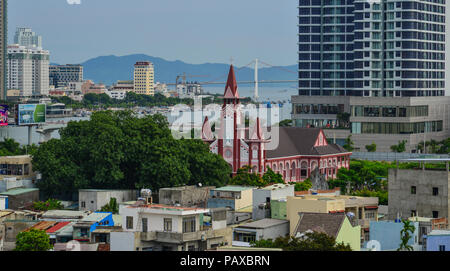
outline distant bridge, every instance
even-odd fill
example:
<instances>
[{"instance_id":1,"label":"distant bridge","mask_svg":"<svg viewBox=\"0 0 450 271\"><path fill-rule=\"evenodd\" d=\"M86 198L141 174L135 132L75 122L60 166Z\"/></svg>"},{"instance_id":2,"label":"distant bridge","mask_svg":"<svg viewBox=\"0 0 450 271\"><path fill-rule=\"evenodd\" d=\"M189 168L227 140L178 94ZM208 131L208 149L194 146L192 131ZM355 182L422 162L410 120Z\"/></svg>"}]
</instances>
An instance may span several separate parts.
<instances>
[{"instance_id":1,"label":"distant bridge","mask_svg":"<svg viewBox=\"0 0 450 271\"><path fill-rule=\"evenodd\" d=\"M236 83L241 84L255 84L254 99L257 101L259 97L259 84L272 83L297 83L299 80L258 80L258 64L261 63L266 66L280 70L289 73L294 74L298 77L298 71L290 70L279 66L275 66L262 61L257 59L254 60L246 65L236 69L238 71L249 66L254 65L254 80L250 81L240 81ZM219 77L209 81L201 82L197 82L198 84L203 85L224 85L227 83L221 80L226 80L228 74L224 74ZM206 76L186 76L185 74L182 76L177 76L175 83L169 83L165 85L176 86L177 91L179 83L178 78L182 77L185 85L186 83L186 77L208 77Z\"/></svg>"},{"instance_id":2,"label":"distant bridge","mask_svg":"<svg viewBox=\"0 0 450 271\"><path fill-rule=\"evenodd\" d=\"M296 83L299 81L297 80L262 80L257 82L260 83L258 84L265 83ZM198 84L203 85L224 85L227 83L225 82L197 82ZM241 84L255 84L256 82L257 81L239 81L236 83ZM178 85L175 83L168 83L165 85L173 86Z\"/></svg>"}]
</instances>

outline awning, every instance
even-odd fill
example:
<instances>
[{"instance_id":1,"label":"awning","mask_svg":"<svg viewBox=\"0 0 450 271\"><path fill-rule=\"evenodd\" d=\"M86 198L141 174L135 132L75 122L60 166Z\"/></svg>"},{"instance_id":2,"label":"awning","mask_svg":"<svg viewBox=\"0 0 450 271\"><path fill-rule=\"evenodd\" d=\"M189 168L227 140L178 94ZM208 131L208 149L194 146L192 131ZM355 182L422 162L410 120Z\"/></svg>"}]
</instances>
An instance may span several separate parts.
<instances>
[{"instance_id":1,"label":"awning","mask_svg":"<svg viewBox=\"0 0 450 271\"><path fill-rule=\"evenodd\" d=\"M374 209L378 209L378 206L365 206L364 208L369 210Z\"/></svg>"}]
</instances>

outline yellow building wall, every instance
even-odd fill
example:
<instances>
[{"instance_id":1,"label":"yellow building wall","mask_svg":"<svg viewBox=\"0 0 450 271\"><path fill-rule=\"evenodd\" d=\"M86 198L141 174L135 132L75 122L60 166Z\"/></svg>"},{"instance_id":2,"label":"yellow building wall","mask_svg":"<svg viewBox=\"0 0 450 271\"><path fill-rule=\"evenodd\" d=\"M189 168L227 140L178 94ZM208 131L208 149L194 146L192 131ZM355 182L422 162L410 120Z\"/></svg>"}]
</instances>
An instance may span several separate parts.
<instances>
[{"instance_id":1,"label":"yellow building wall","mask_svg":"<svg viewBox=\"0 0 450 271\"><path fill-rule=\"evenodd\" d=\"M251 189L247 190L241 191L241 199L236 199L235 202L235 210L237 210L250 206L252 206L253 201L252 199L253 193L253 189Z\"/></svg>"},{"instance_id":2,"label":"yellow building wall","mask_svg":"<svg viewBox=\"0 0 450 271\"><path fill-rule=\"evenodd\" d=\"M134 89L135 93L139 94L154 95L154 68L151 64L148 68L135 68L134 73Z\"/></svg>"},{"instance_id":3,"label":"yellow building wall","mask_svg":"<svg viewBox=\"0 0 450 271\"><path fill-rule=\"evenodd\" d=\"M287 197L287 215L286 219L290 221L290 235L293 236L299 220L299 212L325 213L328 213L332 211L345 211L345 200L324 200L310 199L306 199L299 197Z\"/></svg>"},{"instance_id":4,"label":"yellow building wall","mask_svg":"<svg viewBox=\"0 0 450 271\"><path fill-rule=\"evenodd\" d=\"M357 226L353 227L347 217L346 217L336 239L336 243L339 243L344 242L345 244L349 244L353 251L360 251L361 247L361 226Z\"/></svg>"}]
</instances>

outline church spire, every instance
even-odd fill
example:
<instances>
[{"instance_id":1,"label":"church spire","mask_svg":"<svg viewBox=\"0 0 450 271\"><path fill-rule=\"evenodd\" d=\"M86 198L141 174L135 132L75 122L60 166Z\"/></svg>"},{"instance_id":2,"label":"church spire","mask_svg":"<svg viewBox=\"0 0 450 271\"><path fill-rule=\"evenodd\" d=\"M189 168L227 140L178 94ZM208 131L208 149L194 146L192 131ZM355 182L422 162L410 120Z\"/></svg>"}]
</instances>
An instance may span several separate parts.
<instances>
[{"instance_id":1,"label":"church spire","mask_svg":"<svg viewBox=\"0 0 450 271\"><path fill-rule=\"evenodd\" d=\"M225 89L224 98L229 99L239 98L238 88L237 85L234 69L233 65L231 65L230 68L226 85Z\"/></svg>"}]
</instances>

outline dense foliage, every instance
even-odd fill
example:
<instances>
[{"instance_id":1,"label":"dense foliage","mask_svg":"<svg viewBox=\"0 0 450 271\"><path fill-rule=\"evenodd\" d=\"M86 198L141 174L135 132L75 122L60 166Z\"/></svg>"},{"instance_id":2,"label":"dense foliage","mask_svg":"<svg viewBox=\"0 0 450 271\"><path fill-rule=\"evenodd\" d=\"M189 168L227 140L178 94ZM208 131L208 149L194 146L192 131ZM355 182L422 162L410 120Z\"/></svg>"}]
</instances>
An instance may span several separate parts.
<instances>
[{"instance_id":1,"label":"dense foliage","mask_svg":"<svg viewBox=\"0 0 450 271\"><path fill-rule=\"evenodd\" d=\"M45 231L41 230L31 229L32 230L20 232L16 238L16 246L15 251L47 251L53 248L51 244L50 245L50 240L48 236Z\"/></svg>"},{"instance_id":2,"label":"dense foliage","mask_svg":"<svg viewBox=\"0 0 450 271\"><path fill-rule=\"evenodd\" d=\"M351 247L347 244L341 243L336 243L335 238L324 233L313 232L311 233L306 233L305 237L301 238L289 237L290 236L283 237L279 237L272 242L272 239L262 240L251 242L252 247L263 248L280 248L285 251L352 251Z\"/></svg>"},{"instance_id":3,"label":"dense foliage","mask_svg":"<svg viewBox=\"0 0 450 271\"><path fill-rule=\"evenodd\" d=\"M348 151L353 151L354 149L354 143L351 139L352 135L349 135L345 141L345 144L343 146L344 149Z\"/></svg>"},{"instance_id":4,"label":"dense foliage","mask_svg":"<svg viewBox=\"0 0 450 271\"><path fill-rule=\"evenodd\" d=\"M108 111L101 111L93 114L90 121L69 122L67 126L60 130L60 139L52 139L40 146L38 150L33 156L33 169L42 173L42 180L37 183L38 188L48 196L57 195L62 192L71 193L81 189L95 188L100 189L123 189L148 188L156 190L162 187L174 187L182 185L191 185L201 183L206 185L221 186L228 182L231 170L227 162L221 157L210 152L208 146L199 140L174 140L165 117L160 114L138 118L129 111L112 112Z\"/></svg>"},{"instance_id":5,"label":"dense foliage","mask_svg":"<svg viewBox=\"0 0 450 271\"><path fill-rule=\"evenodd\" d=\"M406 151L406 146L407 140L404 140L400 141L397 145L393 145L390 147L392 151L397 153L401 153Z\"/></svg>"},{"instance_id":6,"label":"dense foliage","mask_svg":"<svg viewBox=\"0 0 450 271\"><path fill-rule=\"evenodd\" d=\"M376 152L377 146L373 141L372 144L368 145L365 146L366 150L369 152Z\"/></svg>"},{"instance_id":7,"label":"dense foliage","mask_svg":"<svg viewBox=\"0 0 450 271\"><path fill-rule=\"evenodd\" d=\"M110 197L110 202L107 204L101 207L100 211L103 212L110 212L114 214L118 214L119 212L119 206L117 202L116 198L112 197L111 199Z\"/></svg>"},{"instance_id":8,"label":"dense foliage","mask_svg":"<svg viewBox=\"0 0 450 271\"><path fill-rule=\"evenodd\" d=\"M425 141L425 148L424 147L424 143L423 141L418 144L418 148L421 152L437 154L450 154L450 137L446 139L441 141L429 140L431 141Z\"/></svg>"},{"instance_id":9,"label":"dense foliage","mask_svg":"<svg viewBox=\"0 0 450 271\"><path fill-rule=\"evenodd\" d=\"M19 155L32 154L36 151L38 147L34 144L30 146L20 146L20 144L13 139L11 138L4 138L4 139L0 144L0 156L12 156Z\"/></svg>"},{"instance_id":10,"label":"dense foliage","mask_svg":"<svg viewBox=\"0 0 450 271\"><path fill-rule=\"evenodd\" d=\"M263 187L271 184L278 183L284 183L284 181L281 174L275 172L269 167L263 176L252 172L251 167L247 165L239 169L234 177L230 180L229 184L232 185L250 186L259 187Z\"/></svg>"},{"instance_id":11,"label":"dense foliage","mask_svg":"<svg viewBox=\"0 0 450 271\"><path fill-rule=\"evenodd\" d=\"M33 210L38 211L58 210L63 209L63 206L60 201L59 201L55 199L48 199L48 200L44 202L42 201L34 202L32 208Z\"/></svg>"},{"instance_id":12,"label":"dense foliage","mask_svg":"<svg viewBox=\"0 0 450 271\"><path fill-rule=\"evenodd\" d=\"M295 185L295 191L307 191L313 187L312 183L310 179L308 179L302 182L296 182Z\"/></svg>"}]
</instances>

